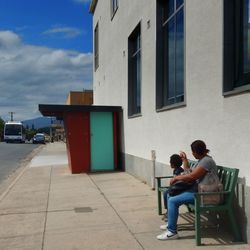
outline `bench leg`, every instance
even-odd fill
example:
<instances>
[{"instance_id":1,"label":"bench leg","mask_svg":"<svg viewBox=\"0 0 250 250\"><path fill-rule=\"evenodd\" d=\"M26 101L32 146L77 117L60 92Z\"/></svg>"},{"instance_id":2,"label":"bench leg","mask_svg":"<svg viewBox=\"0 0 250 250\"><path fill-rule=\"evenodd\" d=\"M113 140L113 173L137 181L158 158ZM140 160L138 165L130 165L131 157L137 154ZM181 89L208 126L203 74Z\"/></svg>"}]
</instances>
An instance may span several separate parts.
<instances>
[{"instance_id":1,"label":"bench leg","mask_svg":"<svg viewBox=\"0 0 250 250\"><path fill-rule=\"evenodd\" d=\"M158 214L161 215L162 215L162 204L161 193L158 189L157 193L158 199Z\"/></svg>"},{"instance_id":2,"label":"bench leg","mask_svg":"<svg viewBox=\"0 0 250 250\"><path fill-rule=\"evenodd\" d=\"M201 233L200 231L201 229L200 222L201 224L200 219L200 214L199 203L198 205L199 201L198 202L196 198L195 203L195 233L196 245L199 246L201 245Z\"/></svg>"},{"instance_id":3,"label":"bench leg","mask_svg":"<svg viewBox=\"0 0 250 250\"><path fill-rule=\"evenodd\" d=\"M236 221L232 210L228 210L229 220L230 218L231 227L234 237L235 237L235 241L241 241L241 237L239 229L236 223Z\"/></svg>"}]
</instances>

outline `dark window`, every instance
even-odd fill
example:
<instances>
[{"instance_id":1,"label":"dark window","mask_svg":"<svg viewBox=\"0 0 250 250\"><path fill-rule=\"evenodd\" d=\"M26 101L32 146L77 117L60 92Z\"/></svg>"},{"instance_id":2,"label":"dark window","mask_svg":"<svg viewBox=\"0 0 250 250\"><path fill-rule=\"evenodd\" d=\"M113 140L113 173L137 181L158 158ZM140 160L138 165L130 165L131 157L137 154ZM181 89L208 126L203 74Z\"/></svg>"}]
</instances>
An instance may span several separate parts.
<instances>
[{"instance_id":1,"label":"dark window","mask_svg":"<svg viewBox=\"0 0 250 250\"><path fill-rule=\"evenodd\" d=\"M114 16L118 8L119 0L110 0L111 4L111 18Z\"/></svg>"},{"instance_id":2,"label":"dark window","mask_svg":"<svg viewBox=\"0 0 250 250\"><path fill-rule=\"evenodd\" d=\"M131 34L128 39L128 115L130 116L141 113L141 32L140 23Z\"/></svg>"},{"instance_id":3,"label":"dark window","mask_svg":"<svg viewBox=\"0 0 250 250\"><path fill-rule=\"evenodd\" d=\"M246 73L250 73L250 0L245 0L244 6L243 9L243 48L244 48L243 55L244 55L243 62L243 72Z\"/></svg>"},{"instance_id":4,"label":"dark window","mask_svg":"<svg viewBox=\"0 0 250 250\"><path fill-rule=\"evenodd\" d=\"M227 92L240 90L246 90L250 89L250 0L224 0L224 84L223 88L225 95Z\"/></svg>"},{"instance_id":5,"label":"dark window","mask_svg":"<svg viewBox=\"0 0 250 250\"><path fill-rule=\"evenodd\" d=\"M156 108L159 109L178 103L184 102L184 4L183 0L157 0L157 28L156 69Z\"/></svg>"},{"instance_id":6,"label":"dark window","mask_svg":"<svg viewBox=\"0 0 250 250\"><path fill-rule=\"evenodd\" d=\"M94 61L95 71L99 66L99 27L98 22L94 30Z\"/></svg>"},{"instance_id":7,"label":"dark window","mask_svg":"<svg viewBox=\"0 0 250 250\"><path fill-rule=\"evenodd\" d=\"M5 135L21 135L22 133L22 126L20 125L11 125L7 124L5 127Z\"/></svg>"}]
</instances>

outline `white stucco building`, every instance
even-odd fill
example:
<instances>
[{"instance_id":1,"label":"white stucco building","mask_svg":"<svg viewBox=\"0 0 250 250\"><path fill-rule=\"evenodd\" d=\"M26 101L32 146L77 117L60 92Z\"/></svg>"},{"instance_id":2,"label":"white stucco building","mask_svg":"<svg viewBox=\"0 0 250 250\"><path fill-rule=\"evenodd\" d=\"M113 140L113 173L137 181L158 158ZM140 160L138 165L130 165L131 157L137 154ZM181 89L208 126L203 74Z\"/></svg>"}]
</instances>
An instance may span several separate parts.
<instances>
[{"instance_id":1,"label":"white stucco building","mask_svg":"<svg viewBox=\"0 0 250 250\"><path fill-rule=\"evenodd\" d=\"M92 0L90 10L93 14L94 60L94 105L117 105L123 107L122 136L121 149L124 161L125 170L150 183L152 174L151 150L155 150L156 156L156 175L167 173L171 171L168 165L170 155L183 150L192 158L190 144L197 139L204 140L218 165L240 168L239 189L239 210L242 234L245 241L250 239L250 202L250 163L249 159L250 149L250 12L250 0L154 0L104 0L100 1Z\"/></svg>"}]
</instances>

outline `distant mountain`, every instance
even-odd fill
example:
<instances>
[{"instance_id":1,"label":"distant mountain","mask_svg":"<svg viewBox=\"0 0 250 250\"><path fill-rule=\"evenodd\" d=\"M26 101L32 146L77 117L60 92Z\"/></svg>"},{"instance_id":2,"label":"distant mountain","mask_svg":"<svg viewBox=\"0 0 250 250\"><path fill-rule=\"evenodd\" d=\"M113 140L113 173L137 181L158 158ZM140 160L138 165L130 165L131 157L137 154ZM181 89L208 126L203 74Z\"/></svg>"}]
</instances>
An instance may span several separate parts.
<instances>
[{"instance_id":1,"label":"distant mountain","mask_svg":"<svg viewBox=\"0 0 250 250\"><path fill-rule=\"evenodd\" d=\"M36 129L37 129L50 126L51 124L51 118L49 117L38 117L36 118L22 121L25 128L26 127L32 128L32 126Z\"/></svg>"}]
</instances>

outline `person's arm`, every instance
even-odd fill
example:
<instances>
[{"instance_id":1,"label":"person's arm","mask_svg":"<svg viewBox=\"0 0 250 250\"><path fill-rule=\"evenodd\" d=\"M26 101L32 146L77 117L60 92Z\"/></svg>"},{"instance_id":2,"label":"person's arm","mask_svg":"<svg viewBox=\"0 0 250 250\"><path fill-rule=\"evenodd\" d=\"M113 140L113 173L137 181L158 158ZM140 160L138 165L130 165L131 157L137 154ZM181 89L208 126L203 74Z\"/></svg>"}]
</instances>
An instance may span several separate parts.
<instances>
[{"instance_id":1,"label":"person's arm","mask_svg":"<svg viewBox=\"0 0 250 250\"><path fill-rule=\"evenodd\" d=\"M181 151L180 154L181 160L182 158L183 166L184 170L190 169L189 163L185 152Z\"/></svg>"},{"instance_id":2,"label":"person's arm","mask_svg":"<svg viewBox=\"0 0 250 250\"><path fill-rule=\"evenodd\" d=\"M174 183L179 180L188 181L186 182L191 181L197 181L195 180L199 179L205 175L207 171L206 170L204 167L199 166L195 168L191 173L184 175L179 175L175 177L170 180L170 184L174 184Z\"/></svg>"}]
</instances>

